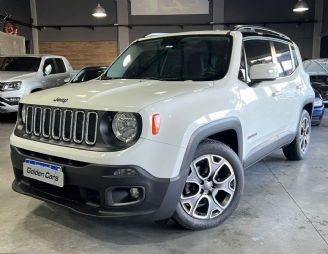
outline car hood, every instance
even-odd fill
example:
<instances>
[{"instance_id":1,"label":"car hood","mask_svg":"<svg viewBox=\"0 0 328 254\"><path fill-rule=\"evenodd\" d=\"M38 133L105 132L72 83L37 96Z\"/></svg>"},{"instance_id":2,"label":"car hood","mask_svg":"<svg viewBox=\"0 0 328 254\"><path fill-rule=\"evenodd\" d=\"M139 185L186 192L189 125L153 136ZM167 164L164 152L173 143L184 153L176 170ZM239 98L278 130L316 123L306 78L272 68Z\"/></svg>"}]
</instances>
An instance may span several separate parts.
<instances>
[{"instance_id":1,"label":"car hood","mask_svg":"<svg viewBox=\"0 0 328 254\"><path fill-rule=\"evenodd\" d=\"M26 97L21 101L22 103L44 105L59 107L114 111L137 112L143 108L154 103L172 98L186 93L199 92L205 89L212 87L213 82L199 82L187 81L183 82L148 80L94 80L78 84L68 84L64 86L35 93Z\"/></svg>"},{"instance_id":2,"label":"car hood","mask_svg":"<svg viewBox=\"0 0 328 254\"><path fill-rule=\"evenodd\" d=\"M24 72L6 71L0 71L0 82L20 81L28 78L32 77L37 73L35 72Z\"/></svg>"}]
</instances>

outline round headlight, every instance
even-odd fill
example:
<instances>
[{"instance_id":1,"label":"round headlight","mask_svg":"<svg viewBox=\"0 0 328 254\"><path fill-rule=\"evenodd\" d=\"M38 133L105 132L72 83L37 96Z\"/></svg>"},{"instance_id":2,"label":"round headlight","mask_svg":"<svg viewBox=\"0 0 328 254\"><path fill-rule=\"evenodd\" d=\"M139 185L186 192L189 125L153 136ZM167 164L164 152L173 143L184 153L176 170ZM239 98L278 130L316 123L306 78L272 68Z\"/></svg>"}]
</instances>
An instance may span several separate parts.
<instances>
[{"instance_id":1,"label":"round headlight","mask_svg":"<svg viewBox=\"0 0 328 254\"><path fill-rule=\"evenodd\" d=\"M128 143L132 141L137 137L138 131L138 122L136 116L132 113L117 113L114 117L112 122L112 126L113 132L117 139L125 143Z\"/></svg>"}]
</instances>

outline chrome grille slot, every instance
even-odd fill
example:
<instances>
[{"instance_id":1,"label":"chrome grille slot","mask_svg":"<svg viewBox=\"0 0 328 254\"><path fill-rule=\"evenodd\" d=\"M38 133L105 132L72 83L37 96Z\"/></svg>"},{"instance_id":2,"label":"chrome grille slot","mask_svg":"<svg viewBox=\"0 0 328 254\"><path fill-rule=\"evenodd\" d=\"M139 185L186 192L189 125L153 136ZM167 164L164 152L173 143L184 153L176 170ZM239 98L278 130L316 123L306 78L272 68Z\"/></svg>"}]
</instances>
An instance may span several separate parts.
<instances>
[{"instance_id":1,"label":"chrome grille slot","mask_svg":"<svg viewBox=\"0 0 328 254\"><path fill-rule=\"evenodd\" d=\"M42 127L42 131L43 137L48 138L50 137L51 131L51 118L52 114L51 113L51 109L49 108L44 108L43 110Z\"/></svg>"},{"instance_id":2,"label":"chrome grille slot","mask_svg":"<svg viewBox=\"0 0 328 254\"><path fill-rule=\"evenodd\" d=\"M87 115L86 127L86 131L85 142L89 145L94 145L96 142L97 134L98 118L98 114L94 112L89 112Z\"/></svg>"},{"instance_id":3,"label":"chrome grille slot","mask_svg":"<svg viewBox=\"0 0 328 254\"><path fill-rule=\"evenodd\" d=\"M74 118L73 111L71 110L66 110L64 111L63 122L63 131L62 136L64 141L68 142L71 141L72 137L73 123L73 116Z\"/></svg>"},{"instance_id":4,"label":"chrome grille slot","mask_svg":"<svg viewBox=\"0 0 328 254\"><path fill-rule=\"evenodd\" d=\"M75 112L75 118L74 129L74 133L73 138L74 142L78 143L82 143L83 141L84 136L85 122L85 113L82 111L79 111Z\"/></svg>"},{"instance_id":5,"label":"chrome grille slot","mask_svg":"<svg viewBox=\"0 0 328 254\"><path fill-rule=\"evenodd\" d=\"M32 135L34 140L38 138L43 142L47 141L43 139L53 140L50 142L54 144L54 141L72 143L91 146L95 145L97 141L97 134L99 126L99 119L98 112L93 112L64 108L55 108L30 105L26 105L25 117L26 119L24 130L25 134Z\"/></svg>"},{"instance_id":6,"label":"chrome grille slot","mask_svg":"<svg viewBox=\"0 0 328 254\"><path fill-rule=\"evenodd\" d=\"M34 107L34 116L33 127L34 135L39 136L41 135L41 131L42 117L42 109L40 107L36 107L35 109Z\"/></svg>"},{"instance_id":7,"label":"chrome grille slot","mask_svg":"<svg viewBox=\"0 0 328 254\"><path fill-rule=\"evenodd\" d=\"M52 124L52 138L56 140L59 140L61 136L62 124L62 111L60 109L56 109L53 111Z\"/></svg>"},{"instance_id":8,"label":"chrome grille slot","mask_svg":"<svg viewBox=\"0 0 328 254\"><path fill-rule=\"evenodd\" d=\"M28 134L32 134L33 128L33 108L32 106L28 106L26 110L26 133Z\"/></svg>"}]
</instances>

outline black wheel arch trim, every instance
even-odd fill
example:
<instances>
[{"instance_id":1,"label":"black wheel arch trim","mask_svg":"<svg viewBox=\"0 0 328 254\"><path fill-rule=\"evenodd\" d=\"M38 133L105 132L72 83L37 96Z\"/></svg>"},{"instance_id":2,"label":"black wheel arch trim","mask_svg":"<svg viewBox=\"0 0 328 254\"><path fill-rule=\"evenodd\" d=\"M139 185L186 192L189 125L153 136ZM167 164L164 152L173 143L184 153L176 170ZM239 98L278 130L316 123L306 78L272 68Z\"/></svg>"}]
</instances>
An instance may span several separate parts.
<instances>
[{"instance_id":1,"label":"black wheel arch trim","mask_svg":"<svg viewBox=\"0 0 328 254\"><path fill-rule=\"evenodd\" d=\"M243 149L242 146L243 145L242 140L242 129L240 121L237 117L227 117L229 118L214 121L208 124L204 125L200 127L196 130L192 134L186 149L184 157L181 165L179 175L175 178L170 180L177 183L169 188L165 198L160 208L160 209L164 209L171 206L172 215L177 206L187 178L189 172L188 170L191 163L194 155L199 144L208 137L215 134L228 130L233 130L237 133L239 154L238 155L242 162Z\"/></svg>"}]
</instances>

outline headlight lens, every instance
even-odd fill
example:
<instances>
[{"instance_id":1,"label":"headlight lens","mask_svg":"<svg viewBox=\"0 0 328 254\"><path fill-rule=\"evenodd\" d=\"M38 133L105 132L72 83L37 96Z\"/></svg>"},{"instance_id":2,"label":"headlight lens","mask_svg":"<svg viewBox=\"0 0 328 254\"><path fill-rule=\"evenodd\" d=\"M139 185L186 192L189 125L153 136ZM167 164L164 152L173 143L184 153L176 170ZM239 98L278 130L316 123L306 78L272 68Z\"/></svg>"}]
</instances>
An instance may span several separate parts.
<instances>
[{"instance_id":1,"label":"headlight lens","mask_svg":"<svg viewBox=\"0 0 328 254\"><path fill-rule=\"evenodd\" d=\"M316 96L314 103L314 107L321 107L323 104L323 100L321 98L317 97Z\"/></svg>"},{"instance_id":2,"label":"headlight lens","mask_svg":"<svg viewBox=\"0 0 328 254\"><path fill-rule=\"evenodd\" d=\"M112 122L112 126L113 132L117 139L125 143L130 143L128 142L134 141L138 134L138 122L136 116L132 113L117 113L114 117Z\"/></svg>"},{"instance_id":3,"label":"headlight lens","mask_svg":"<svg viewBox=\"0 0 328 254\"><path fill-rule=\"evenodd\" d=\"M2 87L0 87L1 91L8 91L19 90L21 87L22 83L21 81L17 81L15 82L6 82L2 84Z\"/></svg>"}]
</instances>

